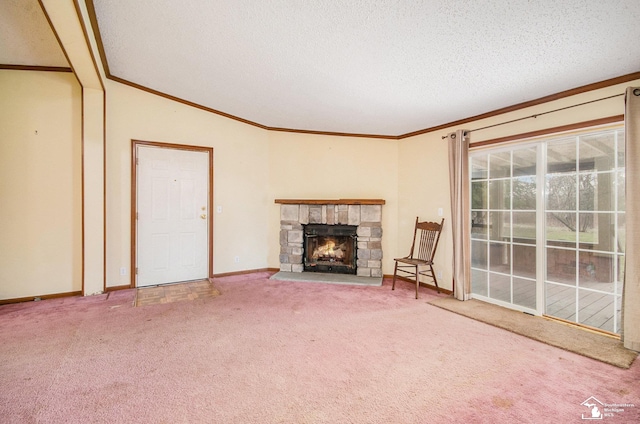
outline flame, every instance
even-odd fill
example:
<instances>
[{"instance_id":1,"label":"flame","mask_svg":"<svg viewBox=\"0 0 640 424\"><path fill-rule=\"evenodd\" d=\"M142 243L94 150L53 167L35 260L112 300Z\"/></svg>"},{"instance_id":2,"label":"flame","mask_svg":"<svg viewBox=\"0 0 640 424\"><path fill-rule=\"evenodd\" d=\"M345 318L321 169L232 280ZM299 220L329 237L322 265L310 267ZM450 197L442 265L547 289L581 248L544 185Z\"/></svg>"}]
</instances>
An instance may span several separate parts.
<instances>
[{"instance_id":1,"label":"flame","mask_svg":"<svg viewBox=\"0 0 640 424\"><path fill-rule=\"evenodd\" d=\"M340 258L344 256L343 250L339 248L335 250L335 241L329 240L326 244L318 247L314 250L313 255L314 258L323 257L335 257Z\"/></svg>"}]
</instances>

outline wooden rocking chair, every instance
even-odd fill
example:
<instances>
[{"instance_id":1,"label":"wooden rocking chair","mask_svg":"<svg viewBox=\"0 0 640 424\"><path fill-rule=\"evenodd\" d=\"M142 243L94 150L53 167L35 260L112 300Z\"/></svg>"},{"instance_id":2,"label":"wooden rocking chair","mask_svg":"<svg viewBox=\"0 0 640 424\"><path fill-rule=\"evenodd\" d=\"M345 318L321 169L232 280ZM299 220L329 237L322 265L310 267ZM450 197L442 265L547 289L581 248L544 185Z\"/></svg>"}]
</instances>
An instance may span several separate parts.
<instances>
[{"instance_id":1,"label":"wooden rocking chair","mask_svg":"<svg viewBox=\"0 0 640 424\"><path fill-rule=\"evenodd\" d=\"M444 222L444 217L440 223L432 222L418 222L417 216L414 232L413 242L411 247L410 254L406 257L394 259L395 265L392 289L393 291L395 288L396 277L399 272L414 276L416 281L416 299L418 299L418 289L420 281L420 275L424 275L432 278L435 284L438 293L440 293L436 276L433 267L433 261ZM427 267L428 269L421 270L420 267ZM416 246L416 240L418 240L418 244Z\"/></svg>"}]
</instances>

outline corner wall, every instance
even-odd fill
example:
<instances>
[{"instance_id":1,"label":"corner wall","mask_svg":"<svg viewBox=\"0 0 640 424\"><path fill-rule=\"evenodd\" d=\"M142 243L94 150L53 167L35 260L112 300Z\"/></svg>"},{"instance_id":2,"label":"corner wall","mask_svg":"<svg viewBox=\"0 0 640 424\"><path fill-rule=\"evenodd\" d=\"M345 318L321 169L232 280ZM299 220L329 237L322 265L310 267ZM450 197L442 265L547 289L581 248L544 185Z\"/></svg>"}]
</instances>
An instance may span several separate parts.
<instances>
[{"instance_id":1,"label":"corner wall","mask_svg":"<svg viewBox=\"0 0 640 424\"><path fill-rule=\"evenodd\" d=\"M394 140L307 134L271 131L268 135L269 141L269 179L268 183L269 201L268 227L269 231L268 259L269 267L279 269L280 265L279 257L280 205L274 203L274 199L384 199L386 203L382 206L383 250L382 269L384 274L392 273L397 242L398 202L398 141Z\"/></svg>"}]
</instances>

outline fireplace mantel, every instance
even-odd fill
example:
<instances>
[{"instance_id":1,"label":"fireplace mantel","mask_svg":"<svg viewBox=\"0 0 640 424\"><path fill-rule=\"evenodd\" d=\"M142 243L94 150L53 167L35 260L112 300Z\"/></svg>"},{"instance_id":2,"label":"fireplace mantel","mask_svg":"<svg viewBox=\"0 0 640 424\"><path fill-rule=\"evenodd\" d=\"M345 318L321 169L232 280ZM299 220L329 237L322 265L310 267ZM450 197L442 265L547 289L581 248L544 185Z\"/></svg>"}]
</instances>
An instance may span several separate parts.
<instances>
[{"instance_id":1,"label":"fireplace mantel","mask_svg":"<svg viewBox=\"0 0 640 424\"><path fill-rule=\"evenodd\" d=\"M303 241L304 237L303 230L304 226L310 224L339 225L351 225L356 226L357 242L357 276L382 278L382 207L386 201L381 199L335 199L331 200L309 199L276 199L275 203L280 205L280 270L284 272L303 272Z\"/></svg>"},{"instance_id":2,"label":"fireplace mantel","mask_svg":"<svg viewBox=\"0 0 640 424\"><path fill-rule=\"evenodd\" d=\"M382 199L335 199L331 200L311 199L275 199L275 204L289 204L322 205L384 205L386 202Z\"/></svg>"}]
</instances>

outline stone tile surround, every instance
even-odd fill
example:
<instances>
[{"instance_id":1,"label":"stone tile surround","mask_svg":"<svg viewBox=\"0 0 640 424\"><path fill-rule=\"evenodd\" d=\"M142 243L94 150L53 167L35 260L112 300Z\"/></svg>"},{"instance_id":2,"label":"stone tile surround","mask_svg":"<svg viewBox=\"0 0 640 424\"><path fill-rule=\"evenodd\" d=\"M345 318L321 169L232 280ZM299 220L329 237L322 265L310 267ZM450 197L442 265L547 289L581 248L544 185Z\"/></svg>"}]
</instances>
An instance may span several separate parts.
<instances>
[{"instance_id":1,"label":"stone tile surround","mask_svg":"<svg viewBox=\"0 0 640 424\"><path fill-rule=\"evenodd\" d=\"M350 225L357 225L357 276L370 277L383 277L382 268L382 206L385 202L379 199L345 200L290 200L276 199L276 203L280 203L280 270L287 272L303 272L303 226L307 224Z\"/></svg>"}]
</instances>

